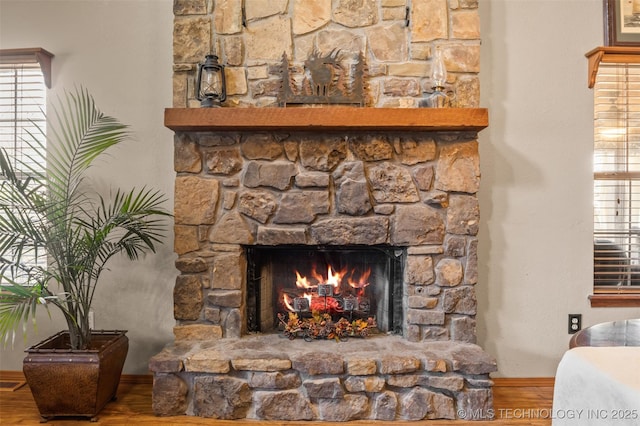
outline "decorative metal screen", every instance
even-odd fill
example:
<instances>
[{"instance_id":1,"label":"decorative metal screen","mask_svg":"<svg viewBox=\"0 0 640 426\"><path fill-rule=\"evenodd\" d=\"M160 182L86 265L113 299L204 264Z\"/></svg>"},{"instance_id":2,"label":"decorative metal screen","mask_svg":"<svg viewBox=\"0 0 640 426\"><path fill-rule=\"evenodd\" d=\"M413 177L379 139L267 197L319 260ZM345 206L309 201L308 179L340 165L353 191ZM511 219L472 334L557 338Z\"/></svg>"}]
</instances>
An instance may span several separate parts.
<instances>
[{"instance_id":1,"label":"decorative metal screen","mask_svg":"<svg viewBox=\"0 0 640 426\"><path fill-rule=\"evenodd\" d=\"M277 314L292 312L308 317L315 312L329 314L336 321L342 317L348 320L374 318L380 331L401 333L403 313L402 306L402 272L406 251L400 248L373 246L366 247L278 246L247 246L248 275L247 305L248 331L273 331L278 325Z\"/></svg>"}]
</instances>

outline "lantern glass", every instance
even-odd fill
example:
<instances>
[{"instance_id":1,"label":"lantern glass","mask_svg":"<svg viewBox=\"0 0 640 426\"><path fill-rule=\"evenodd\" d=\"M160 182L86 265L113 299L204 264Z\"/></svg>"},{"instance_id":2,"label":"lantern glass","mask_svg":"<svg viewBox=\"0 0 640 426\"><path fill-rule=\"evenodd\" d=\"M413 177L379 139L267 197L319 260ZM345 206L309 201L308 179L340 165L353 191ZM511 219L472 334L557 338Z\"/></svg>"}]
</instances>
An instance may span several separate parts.
<instances>
[{"instance_id":1,"label":"lantern glass","mask_svg":"<svg viewBox=\"0 0 640 426\"><path fill-rule=\"evenodd\" d=\"M435 53L432 66L432 71L431 76L433 83L433 88L443 88L445 85L447 77L447 73L442 54L440 47L437 47Z\"/></svg>"},{"instance_id":2,"label":"lantern glass","mask_svg":"<svg viewBox=\"0 0 640 426\"><path fill-rule=\"evenodd\" d=\"M221 91L221 83L219 71L215 69L211 68L203 70L204 75L202 79L201 90L201 97L210 97L219 98Z\"/></svg>"}]
</instances>

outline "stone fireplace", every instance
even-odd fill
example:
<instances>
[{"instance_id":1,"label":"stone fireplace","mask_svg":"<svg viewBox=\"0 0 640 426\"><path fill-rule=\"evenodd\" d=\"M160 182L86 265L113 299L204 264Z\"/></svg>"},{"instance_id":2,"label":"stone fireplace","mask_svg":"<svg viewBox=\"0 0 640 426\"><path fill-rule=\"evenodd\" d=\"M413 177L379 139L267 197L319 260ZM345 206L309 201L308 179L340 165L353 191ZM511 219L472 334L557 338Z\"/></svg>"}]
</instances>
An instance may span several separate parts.
<instances>
[{"instance_id":1,"label":"stone fireplace","mask_svg":"<svg viewBox=\"0 0 640 426\"><path fill-rule=\"evenodd\" d=\"M179 274L174 291L175 340L149 362L154 375L153 408L157 415L192 415L222 419L307 420L342 421L364 419L387 420L451 419L472 414L481 419L491 414L493 358L476 345L477 238L479 219L477 193L480 181L477 133L487 126L487 111L478 107L476 2L461 0L449 8L444 0L413 1L411 6L403 0L251 1L207 0L176 0L174 42L174 107L165 111L165 125L175 131L175 249ZM364 107L277 107L278 65L283 52L299 62L314 49L325 50L332 40L354 51L367 52L368 91ZM301 299L344 318L375 318L378 330L365 338L309 341L284 338L276 317L285 311L303 313ZM214 47L225 61L230 94L225 108L194 109L194 64ZM434 39L444 46L457 108L438 110L416 108ZM335 272L339 276L328 297L321 288ZM295 285L295 273L308 281L310 295ZM429 29L419 23L431 16Z\"/></svg>"},{"instance_id":2,"label":"stone fireplace","mask_svg":"<svg viewBox=\"0 0 640 426\"><path fill-rule=\"evenodd\" d=\"M450 109L446 110L325 107L321 108L201 109L168 109L165 123L176 131L176 164L175 228L178 276L174 292L175 341L150 362L154 377L154 410L158 415L187 414L226 419L247 418L290 420L319 420L456 418L456 410L488 410L492 407L490 372L495 371L495 362L475 344L477 253L479 166L477 132L486 125L486 109ZM273 310L256 322L252 281L266 266L252 258L255 250L281 249L287 253L266 252L288 264L312 250L361 250L368 247L386 250L387 256L398 256L392 274L400 283L387 297L376 296L384 306L398 307L379 334L344 342L287 340L273 326Z\"/></svg>"}]
</instances>

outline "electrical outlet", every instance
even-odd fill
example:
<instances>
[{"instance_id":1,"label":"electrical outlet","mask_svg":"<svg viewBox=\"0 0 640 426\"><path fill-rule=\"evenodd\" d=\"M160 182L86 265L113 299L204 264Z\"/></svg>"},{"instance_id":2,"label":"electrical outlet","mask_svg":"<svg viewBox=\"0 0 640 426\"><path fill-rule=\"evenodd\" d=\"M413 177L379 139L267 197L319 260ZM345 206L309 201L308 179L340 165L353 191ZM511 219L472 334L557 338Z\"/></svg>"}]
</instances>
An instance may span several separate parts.
<instances>
[{"instance_id":1,"label":"electrical outlet","mask_svg":"<svg viewBox=\"0 0 640 426\"><path fill-rule=\"evenodd\" d=\"M574 334L579 331L581 330L581 319L582 315L580 314L569 314L568 317L568 333L570 334Z\"/></svg>"}]
</instances>

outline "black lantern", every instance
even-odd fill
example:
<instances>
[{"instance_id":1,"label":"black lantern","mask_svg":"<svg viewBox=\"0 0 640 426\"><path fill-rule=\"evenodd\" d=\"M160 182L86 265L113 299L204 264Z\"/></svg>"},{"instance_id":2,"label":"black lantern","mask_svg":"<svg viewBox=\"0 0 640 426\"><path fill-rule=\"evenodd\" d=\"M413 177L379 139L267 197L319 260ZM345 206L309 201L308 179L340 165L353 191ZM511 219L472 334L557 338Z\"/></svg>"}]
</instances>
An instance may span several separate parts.
<instances>
[{"instance_id":1,"label":"black lantern","mask_svg":"<svg viewBox=\"0 0 640 426\"><path fill-rule=\"evenodd\" d=\"M221 103L226 100L226 83L225 79L224 66L218 63L218 57L214 55L206 55L204 63L198 64L198 70L196 84L196 97L201 103L201 107L219 107Z\"/></svg>"}]
</instances>

